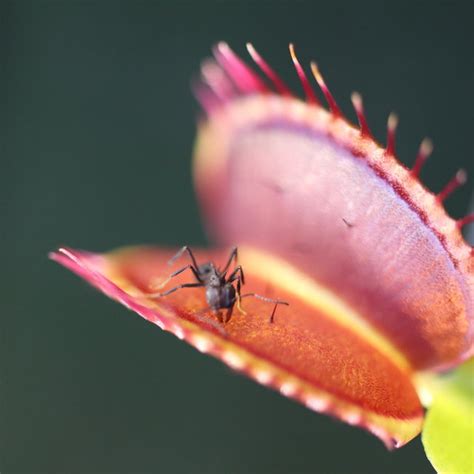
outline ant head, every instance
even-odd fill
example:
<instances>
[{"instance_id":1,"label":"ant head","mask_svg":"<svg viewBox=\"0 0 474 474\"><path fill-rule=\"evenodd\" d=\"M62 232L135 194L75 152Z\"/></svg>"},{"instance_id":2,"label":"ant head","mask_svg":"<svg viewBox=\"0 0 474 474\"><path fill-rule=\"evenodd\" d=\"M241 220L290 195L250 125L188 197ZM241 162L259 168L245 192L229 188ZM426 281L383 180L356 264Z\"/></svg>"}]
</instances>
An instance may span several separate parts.
<instances>
[{"instance_id":1,"label":"ant head","mask_svg":"<svg viewBox=\"0 0 474 474\"><path fill-rule=\"evenodd\" d=\"M209 262L199 265L198 270L200 275L204 278L210 277L214 272L215 275L216 271L216 270L212 262Z\"/></svg>"}]
</instances>

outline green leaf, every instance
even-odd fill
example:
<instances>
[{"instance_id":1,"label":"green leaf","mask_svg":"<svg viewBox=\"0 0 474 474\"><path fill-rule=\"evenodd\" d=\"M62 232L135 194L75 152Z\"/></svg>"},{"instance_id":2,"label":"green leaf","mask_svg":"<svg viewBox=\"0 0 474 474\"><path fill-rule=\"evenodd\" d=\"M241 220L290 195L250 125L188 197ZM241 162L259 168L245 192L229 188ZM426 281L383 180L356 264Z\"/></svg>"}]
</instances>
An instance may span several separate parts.
<instances>
[{"instance_id":1,"label":"green leaf","mask_svg":"<svg viewBox=\"0 0 474 474\"><path fill-rule=\"evenodd\" d=\"M439 384L436 388L432 404L427 414L422 435L422 439L427 457L438 472L442 474L454 474L474 473L474 359L471 359Z\"/></svg>"}]
</instances>

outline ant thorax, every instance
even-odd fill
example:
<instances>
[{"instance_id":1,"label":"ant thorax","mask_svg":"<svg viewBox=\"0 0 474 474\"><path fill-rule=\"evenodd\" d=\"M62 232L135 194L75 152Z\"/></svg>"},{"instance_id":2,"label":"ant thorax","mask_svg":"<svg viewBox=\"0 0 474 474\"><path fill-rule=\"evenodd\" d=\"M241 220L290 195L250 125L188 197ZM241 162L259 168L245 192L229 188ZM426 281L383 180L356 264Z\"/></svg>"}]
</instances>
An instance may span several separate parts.
<instances>
[{"instance_id":1,"label":"ant thorax","mask_svg":"<svg viewBox=\"0 0 474 474\"><path fill-rule=\"evenodd\" d=\"M225 284L225 280L219 274L215 273L210 275L207 281L207 286L215 288L220 288Z\"/></svg>"}]
</instances>

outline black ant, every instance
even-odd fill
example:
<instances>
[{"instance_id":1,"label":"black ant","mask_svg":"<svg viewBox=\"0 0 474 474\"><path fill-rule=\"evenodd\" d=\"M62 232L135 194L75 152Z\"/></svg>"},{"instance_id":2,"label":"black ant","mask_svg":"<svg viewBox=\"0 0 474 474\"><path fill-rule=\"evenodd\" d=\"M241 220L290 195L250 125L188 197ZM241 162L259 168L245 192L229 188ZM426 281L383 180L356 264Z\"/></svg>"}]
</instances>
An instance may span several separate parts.
<instances>
[{"instance_id":1,"label":"black ant","mask_svg":"<svg viewBox=\"0 0 474 474\"><path fill-rule=\"evenodd\" d=\"M235 303L241 313L246 314L241 307L241 299L250 296L275 304L269 320L273 324L276 309L279 304L289 305L284 301L268 298L258 294L254 293L241 294L241 288L245 283L244 273L241 265L236 265L231 274L227 278L227 273L233 261L237 264L237 247L233 247L231 251L227 262L222 270L218 269L213 262L209 262L198 265L191 249L187 246L183 246L168 262L169 266L185 252L187 252L192 263L187 265L172 273L165 281L160 284L158 288L162 288L174 277L189 269L191 270L196 280L194 283L184 283L170 289L162 293L155 293L147 295L149 297L161 297L166 296L180 289L185 288L204 287L206 290L206 299L210 309L217 313L221 322L229 322ZM223 321L220 312L221 309L228 309Z\"/></svg>"}]
</instances>

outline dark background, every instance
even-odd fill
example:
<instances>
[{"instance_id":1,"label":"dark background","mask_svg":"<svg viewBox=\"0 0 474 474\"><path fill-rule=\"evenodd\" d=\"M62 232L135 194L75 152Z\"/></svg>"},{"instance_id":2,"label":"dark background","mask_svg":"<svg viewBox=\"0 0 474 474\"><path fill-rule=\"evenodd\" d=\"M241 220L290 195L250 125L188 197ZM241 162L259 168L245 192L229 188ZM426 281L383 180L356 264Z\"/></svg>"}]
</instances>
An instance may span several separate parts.
<instances>
[{"instance_id":1,"label":"dark background","mask_svg":"<svg viewBox=\"0 0 474 474\"><path fill-rule=\"evenodd\" d=\"M432 472L418 438L402 449L390 454L374 436L316 414L242 377L158 329L93 290L64 269L47 260L47 252L62 244L101 252L125 244L147 243L204 245L206 240L193 194L190 165L198 108L190 92L189 81L214 42L224 39L243 55L245 42L251 40L291 85L300 90L287 50L288 41L295 41L302 61L317 60L343 109L354 119L349 100L351 90L363 92L370 123L377 137L383 141L387 114L395 109L401 117L398 150L402 161L412 164L420 139L427 134L435 140L435 152L422 177L437 192L461 165L473 173L472 127L473 41L471 2L373 2L197 2L41 1L2 1L0 8L0 153L1 237L2 241L0 383L0 471L150 471L167 473ZM472 182L449 199L447 209L456 217L464 215L473 189Z\"/></svg>"}]
</instances>

